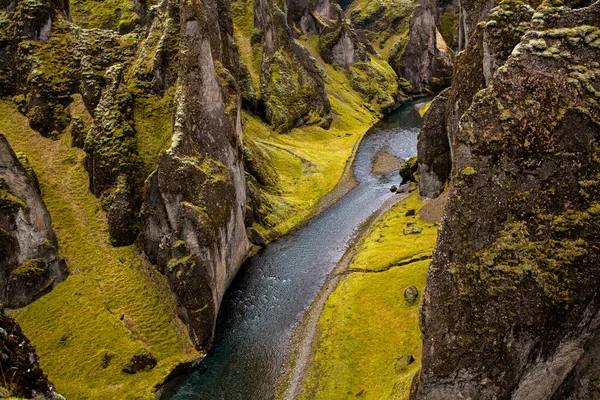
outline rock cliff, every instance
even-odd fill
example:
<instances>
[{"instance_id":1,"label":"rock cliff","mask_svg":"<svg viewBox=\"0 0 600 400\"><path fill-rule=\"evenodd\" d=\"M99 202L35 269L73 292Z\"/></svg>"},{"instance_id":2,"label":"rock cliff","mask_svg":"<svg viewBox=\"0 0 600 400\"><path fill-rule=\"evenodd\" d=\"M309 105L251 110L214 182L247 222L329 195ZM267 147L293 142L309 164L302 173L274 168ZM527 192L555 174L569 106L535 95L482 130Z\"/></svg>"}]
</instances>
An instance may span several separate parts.
<instances>
[{"instance_id":1,"label":"rock cliff","mask_svg":"<svg viewBox=\"0 0 600 400\"><path fill-rule=\"evenodd\" d=\"M255 41L260 41L262 50L261 73L261 94L265 107L267 121L273 126L275 130L284 132L306 124L317 124L327 128L331 123L330 104L325 92L323 80L313 58L309 54L307 50L296 43L286 17L284 13L273 0L256 0L254 8L254 27L261 31Z\"/></svg>"},{"instance_id":2,"label":"rock cliff","mask_svg":"<svg viewBox=\"0 0 600 400\"><path fill-rule=\"evenodd\" d=\"M412 92L420 93L430 90L438 90L449 85L452 72L452 62L450 56L450 50L438 29L437 24L439 19L437 1L421 0L411 16L408 41L402 53L396 56L393 64L398 74L410 83Z\"/></svg>"},{"instance_id":3,"label":"rock cliff","mask_svg":"<svg viewBox=\"0 0 600 400\"><path fill-rule=\"evenodd\" d=\"M600 314L597 286L599 275L600 250L596 236L599 229L600 111L598 104L599 73L600 3L567 6L544 4L533 13L521 2L502 3L488 13L488 23L474 27L462 60L464 71L472 68L482 89L465 88L474 94L456 129L448 132L452 149L452 180L443 224L428 275L421 313L423 348L422 369L412 397L418 399L492 399L501 398L524 399L594 398L597 394L594 384L599 374L597 363L591 362L600 347L597 331ZM512 50L506 48L507 43L485 44L494 35L487 29L498 29L494 22L506 17L517 18L518 24L502 24L505 38L512 39L513 28L526 30ZM491 74L485 72L490 65L499 66L501 58L507 60ZM460 84L461 68L459 64L453 83ZM449 102L455 110L463 106L455 104L451 93Z\"/></svg>"},{"instance_id":4,"label":"rock cliff","mask_svg":"<svg viewBox=\"0 0 600 400\"><path fill-rule=\"evenodd\" d=\"M196 346L204 348L210 345L222 296L247 254L249 246L244 223L246 204L246 184L242 161L242 144L240 114L241 99L234 86L229 94L220 81L226 79L229 72L224 66L226 55L232 42L231 36L211 35L213 21L209 11L217 4L205 1L203 9L200 4L181 4L180 13L181 27L180 80L178 86L174 131L171 148L159 155L158 168L147 180L142 213L144 249L149 258L166 274L177 301L179 316L186 325Z\"/></svg>"},{"instance_id":5,"label":"rock cliff","mask_svg":"<svg viewBox=\"0 0 600 400\"><path fill-rule=\"evenodd\" d=\"M451 88L434 102L424 118L419 147L419 169L424 178L420 183L421 194L428 197L436 197L450 176L451 164L443 160L448 148L452 154L458 147L455 142L460 126L460 120L472 103L475 94L489 85L492 74L504 63L527 30L534 11L530 6L521 2L507 1L484 17L481 24L471 32L470 45L456 56Z\"/></svg>"},{"instance_id":6,"label":"rock cliff","mask_svg":"<svg viewBox=\"0 0 600 400\"><path fill-rule=\"evenodd\" d=\"M65 262L58 255L57 242L48 212L42 198L33 170L27 163L26 157L21 162L8 143L4 135L0 134L0 301L9 308L17 308L25 306L51 290L58 283L64 280L68 274Z\"/></svg>"}]
</instances>

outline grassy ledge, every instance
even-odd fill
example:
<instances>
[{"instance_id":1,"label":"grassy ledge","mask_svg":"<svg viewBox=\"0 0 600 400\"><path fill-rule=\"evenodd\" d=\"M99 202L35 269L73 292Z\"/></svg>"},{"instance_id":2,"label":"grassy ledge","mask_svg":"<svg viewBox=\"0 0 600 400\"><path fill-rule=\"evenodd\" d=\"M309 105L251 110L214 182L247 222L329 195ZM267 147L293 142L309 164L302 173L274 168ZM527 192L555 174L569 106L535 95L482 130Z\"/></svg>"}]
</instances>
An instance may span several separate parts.
<instances>
[{"instance_id":1,"label":"grassy ledge","mask_svg":"<svg viewBox=\"0 0 600 400\"><path fill-rule=\"evenodd\" d=\"M354 254L325 303L316 326L316 333L311 346L312 356L304 375L298 399L325 398L408 399L411 381L419 366L421 347L421 337L418 325L418 304L408 305L403 297L404 289L415 285L422 294L429 260L419 260L431 255L437 236L437 223L422 222L418 212L425 205L414 192L406 199L394 205L370 227L363 240L358 244ZM416 224L423 230L416 234L408 233ZM405 361L408 356L413 356L416 361L409 364ZM406 215L408 210L415 210L415 215Z\"/></svg>"},{"instance_id":2,"label":"grassy ledge","mask_svg":"<svg viewBox=\"0 0 600 400\"><path fill-rule=\"evenodd\" d=\"M25 333L36 346L44 371L56 386L57 391L70 399L154 399L153 386L158 383L178 364L200 356L192 346L186 330L176 317L175 303L164 278L153 269L135 250L133 246L115 248L110 245L105 216L101 209L99 200L90 193L88 177L83 165L84 151L71 147L69 133L57 141L47 139L30 129L26 118L19 113L11 102L0 100L0 130L5 134L15 151L23 151L31 162L40 181L43 197L51 216L58 239L61 254L66 260L71 272L69 278L50 293L27 307L13 312ZM151 371L130 375L121 371L132 356L142 349L148 350L159 362Z\"/></svg>"}]
</instances>

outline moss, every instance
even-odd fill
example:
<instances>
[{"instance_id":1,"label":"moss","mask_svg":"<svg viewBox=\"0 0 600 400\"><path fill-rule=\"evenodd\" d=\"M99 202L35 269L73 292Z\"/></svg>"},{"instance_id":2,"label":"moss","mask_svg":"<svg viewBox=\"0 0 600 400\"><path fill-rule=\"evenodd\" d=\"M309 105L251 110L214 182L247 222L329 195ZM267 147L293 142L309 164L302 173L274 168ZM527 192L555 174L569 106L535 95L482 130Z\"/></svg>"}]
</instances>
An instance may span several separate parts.
<instances>
[{"instance_id":1,"label":"moss","mask_svg":"<svg viewBox=\"0 0 600 400\"><path fill-rule=\"evenodd\" d=\"M390 269L391 265L412 260L419 256L430 256L437 237L436 228L419 220L418 216L405 216L408 209L420 209L423 205L414 193L409 198L393 207L377 222L359 248L349 267L349 271L381 271L374 273L354 272L344 277L327 300L319 320L317 337L313 345L314 354L302 384L300 399L326 398L331 399L356 397L370 399L392 398L408 399L413 376L418 372L421 355L421 338L418 319L418 302L411 305L404 301L403 294L406 288L414 285L422 294L429 260L415 261L402 266ZM398 235L408 221L417 221L426 227L421 235Z\"/></svg>"},{"instance_id":2,"label":"moss","mask_svg":"<svg viewBox=\"0 0 600 400\"><path fill-rule=\"evenodd\" d=\"M440 16L440 21L439 30L446 43L450 48L454 48L456 46L455 39L455 32L456 32L459 20L459 15L458 11L455 6L452 6L447 8L445 12Z\"/></svg>"},{"instance_id":3,"label":"moss","mask_svg":"<svg viewBox=\"0 0 600 400\"><path fill-rule=\"evenodd\" d=\"M419 109L419 113L422 118L423 118L429 109L433 101L429 101Z\"/></svg>"},{"instance_id":4,"label":"moss","mask_svg":"<svg viewBox=\"0 0 600 400\"><path fill-rule=\"evenodd\" d=\"M17 276L25 278L45 273L48 267L45 261L41 259L29 259L24 262L15 269L12 273L13 276Z\"/></svg>"},{"instance_id":5,"label":"moss","mask_svg":"<svg viewBox=\"0 0 600 400\"><path fill-rule=\"evenodd\" d=\"M125 0L73 0L70 4L71 15L74 23L83 28L90 29L96 28L105 29L112 29L122 33L130 32L140 21L140 17L134 10L134 2Z\"/></svg>"},{"instance_id":6,"label":"moss","mask_svg":"<svg viewBox=\"0 0 600 400\"><path fill-rule=\"evenodd\" d=\"M467 167L466 167L461 171L461 175L466 176L470 176L476 174L476 170L473 167L469 166Z\"/></svg>"},{"instance_id":7,"label":"moss","mask_svg":"<svg viewBox=\"0 0 600 400\"><path fill-rule=\"evenodd\" d=\"M28 208L27 204L21 199L15 196L9 192L6 183L3 179L0 179L0 208L7 208L11 209L20 208Z\"/></svg>"},{"instance_id":8,"label":"moss","mask_svg":"<svg viewBox=\"0 0 600 400\"><path fill-rule=\"evenodd\" d=\"M115 248L111 246L105 216L100 207L100 201L89 192L89 182L83 164L84 152L70 146L69 138L63 137L57 141L50 140L27 128L26 119L8 102L0 100L0 131L4 132L16 151L25 150L38 175L44 196L59 243L60 251L71 271L69 278L50 293L18 312L17 318L25 333L36 345L44 371L56 386L57 391L69 398L125 399L130 398L155 399L153 386L161 381L179 363L198 357L185 328L178 319L174 302L166 280L140 257L133 246ZM140 348L148 348L159 362L152 371L131 375L122 373L121 369ZM107 367L103 369L98 360L108 350L114 357Z\"/></svg>"},{"instance_id":9,"label":"moss","mask_svg":"<svg viewBox=\"0 0 600 400\"><path fill-rule=\"evenodd\" d=\"M163 150L168 149L171 143L174 106L174 96L176 88L172 87L162 96L149 95L149 96L139 96L134 99L133 118L136 130L136 135L137 147L142 163L142 175L147 176L156 168L158 155Z\"/></svg>"},{"instance_id":10,"label":"moss","mask_svg":"<svg viewBox=\"0 0 600 400\"><path fill-rule=\"evenodd\" d=\"M470 299L478 295L479 290L485 291L487 296L497 296L517 291L526 278L533 278L538 286L543 292L548 302L552 304L567 304L571 297L571 289L568 266L587 253L592 245L581 239L556 239L532 240L527 224L522 221L514 221L506 224L493 243L475 254L469 262L464 265L458 264L451 265L450 269L454 276L461 298ZM563 234L578 229L577 225L590 218L590 214L568 211L560 216L546 216L549 223L545 228Z\"/></svg>"}]
</instances>

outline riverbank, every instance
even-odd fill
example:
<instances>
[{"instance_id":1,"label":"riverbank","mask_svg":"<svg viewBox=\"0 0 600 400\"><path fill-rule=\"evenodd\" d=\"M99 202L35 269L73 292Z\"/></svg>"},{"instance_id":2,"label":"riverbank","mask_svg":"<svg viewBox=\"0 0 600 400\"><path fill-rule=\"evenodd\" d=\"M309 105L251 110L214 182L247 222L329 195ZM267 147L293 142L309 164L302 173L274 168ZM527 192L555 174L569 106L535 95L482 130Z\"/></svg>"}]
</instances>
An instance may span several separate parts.
<instances>
[{"instance_id":1,"label":"riverbank","mask_svg":"<svg viewBox=\"0 0 600 400\"><path fill-rule=\"evenodd\" d=\"M288 362L278 390L278 399L338 398L352 394L375 399L393 395L403 398L408 395L412 377L417 369L420 356L420 333L418 329L418 303L408 306L401 297L406 287L415 285L422 292L429 258L437 236L437 222L430 219L440 214L429 209L440 209L439 202L424 203L413 193L396 200L392 199L364 224L352 245L343 257L296 329ZM417 361L404 365L399 365L411 357ZM420 214L427 214L429 223L422 220ZM419 233L410 233L413 226L418 226Z\"/></svg>"}]
</instances>

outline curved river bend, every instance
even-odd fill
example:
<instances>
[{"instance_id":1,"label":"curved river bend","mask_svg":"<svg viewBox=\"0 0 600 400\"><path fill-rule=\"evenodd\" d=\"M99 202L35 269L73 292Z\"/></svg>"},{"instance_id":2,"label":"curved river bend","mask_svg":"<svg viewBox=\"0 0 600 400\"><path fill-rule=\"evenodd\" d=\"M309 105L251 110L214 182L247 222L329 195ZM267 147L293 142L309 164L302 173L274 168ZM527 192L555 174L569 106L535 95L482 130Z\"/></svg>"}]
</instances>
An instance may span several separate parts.
<instances>
[{"instance_id":1,"label":"curved river bend","mask_svg":"<svg viewBox=\"0 0 600 400\"><path fill-rule=\"evenodd\" d=\"M215 346L197 370L178 382L176 388L170 388L168 398L176 400L200 399L205 400L266 400L274 398L276 384L285 360L293 330L318 293L326 278L344 254L362 222L375 212L393 195L389 190L390 184L399 184L399 178L397 171L381 178L371 175L371 163L374 156L380 149L404 159L416 155L417 141L421 120L413 102L408 102L372 128L364 138L357 153L353 167L358 186L325 212L311 220L299 230L271 244L263 251L245 263L231 285L223 301L218 323Z\"/></svg>"}]
</instances>

